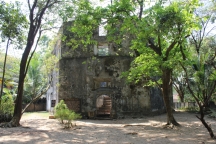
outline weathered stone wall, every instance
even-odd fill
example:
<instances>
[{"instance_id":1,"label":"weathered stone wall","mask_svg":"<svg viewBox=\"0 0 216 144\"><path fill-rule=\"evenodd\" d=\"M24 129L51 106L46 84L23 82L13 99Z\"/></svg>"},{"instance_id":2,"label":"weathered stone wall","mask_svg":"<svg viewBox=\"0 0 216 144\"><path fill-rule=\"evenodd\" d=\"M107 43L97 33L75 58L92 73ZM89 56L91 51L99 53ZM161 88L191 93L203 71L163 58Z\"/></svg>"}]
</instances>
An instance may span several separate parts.
<instances>
[{"instance_id":1,"label":"weathered stone wall","mask_svg":"<svg viewBox=\"0 0 216 144\"><path fill-rule=\"evenodd\" d=\"M86 60L82 58L83 59L61 59L59 63L59 97L60 99L73 98L73 97L78 98L84 95L86 95L86 90L85 86L86 84L85 80L86 75L85 71L86 69L86 65L83 65L82 62Z\"/></svg>"},{"instance_id":2,"label":"weathered stone wall","mask_svg":"<svg viewBox=\"0 0 216 144\"><path fill-rule=\"evenodd\" d=\"M105 44L109 45L108 46L109 52L109 56L130 56L130 53L133 53L133 51L129 49L129 39L126 39L121 42L123 43L116 45L118 44L110 43L112 42L107 43L106 36L99 36L99 28L94 31L93 34L94 34L92 38L98 42L98 44L96 45L90 45L87 47L80 45L76 47L77 46L72 46L71 42L70 42L72 38L74 38L74 34L67 29L70 29L73 24L73 22L67 22L69 23L64 23L62 30L63 33L66 38L61 44L61 57L64 58L73 58L90 57L99 55L97 49L95 52L95 47L98 47L98 45ZM81 39L73 39L75 40L79 40Z\"/></svg>"},{"instance_id":3,"label":"weathered stone wall","mask_svg":"<svg viewBox=\"0 0 216 144\"><path fill-rule=\"evenodd\" d=\"M122 72L129 70L132 59L129 54L131 51L128 46L128 41L123 42L121 46L117 47L111 43L106 43L106 38L103 36L98 36L98 30L96 30L94 38L98 41L98 45L90 45L84 49L80 46L75 49L72 47L66 45L66 42L62 42L61 47L61 53L60 51L61 58L59 62L58 80L58 98L59 100L63 99L68 104L70 108L78 112L84 113L97 111L97 98L103 95L109 96L112 102L111 107L111 116L120 117L126 115L143 115L155 113L162 112L164 108L163 102L160 91L155 88L144 87L140 85L132 85L127 84L125 78L121 77ZM99 49L101 45L107 47L107 54L103 56L99 55ZM66 31L68 23L63 29L63 33L66 33L67 37L67 40L74 35Z\"/></svg>"},{"instance_id":4,"label":"weathered stone wall","mask_svg":"<svg viewBox=\"0 0 216 144\"><path fill-rule=\"evenodd\" d=\"M149 89L150 98L151 108L151 112L153 113L157 113L155 114L160 113L161 113L165 112L165 108L163 100L162 93L159 88L158 88L153 87Z\"/></svg>"},{"instance_id":5,"label":"weathered stone wall","mask_svg":"<svg viewBox=\"0 0 216 144\"><path fill-rule=\"evenodd\" d=\"M152 112L159 111L163 106L163 102L159 92L157 92L157 89L150 88L146 88L138 86L132 89L126 82L124 78L121 78L121 73L129 69L130 63L132 59L129 57L115 57L110 56L106 57L96 57L81 58L61 59L59 65L60 63L59 74L59 99L70 100L68 99L78 98L80 101L80 112L88 112L96 110L96 101L98 97L102 95L106 95L110 97L112 101L112 115L116 116L121 115L134 115L151 114ZM106 82L106 87L101 87L101 82Z\"/></svg>"}]
</instances>

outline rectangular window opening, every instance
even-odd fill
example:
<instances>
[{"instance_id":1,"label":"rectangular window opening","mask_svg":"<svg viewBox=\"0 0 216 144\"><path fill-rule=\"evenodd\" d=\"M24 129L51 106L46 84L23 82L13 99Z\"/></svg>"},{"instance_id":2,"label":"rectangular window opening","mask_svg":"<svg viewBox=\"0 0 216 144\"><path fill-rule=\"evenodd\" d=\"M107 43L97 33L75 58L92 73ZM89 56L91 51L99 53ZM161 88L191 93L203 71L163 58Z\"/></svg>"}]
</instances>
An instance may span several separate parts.
<instances>
[{"instance_id":1,"label":"rectangular window opening","mask_svg":"<svg viewBox=\"0 0 216 144\"><path fill-rule=\"evenodd\" d=\"M100 87L107 87L107 82L101 82L100 85Z\"/></svg>"},{"instance_id":2,"label":"rectangular window opening","mask_svg":"<svg viewBox=\"0 0 216 144\"><path fill-rule=\"evenodd\" d=\"M104 44L98 44L98 56L108 56L109 54L109 48L107 43L102 43Z\"/></svg>"}]
</instances>

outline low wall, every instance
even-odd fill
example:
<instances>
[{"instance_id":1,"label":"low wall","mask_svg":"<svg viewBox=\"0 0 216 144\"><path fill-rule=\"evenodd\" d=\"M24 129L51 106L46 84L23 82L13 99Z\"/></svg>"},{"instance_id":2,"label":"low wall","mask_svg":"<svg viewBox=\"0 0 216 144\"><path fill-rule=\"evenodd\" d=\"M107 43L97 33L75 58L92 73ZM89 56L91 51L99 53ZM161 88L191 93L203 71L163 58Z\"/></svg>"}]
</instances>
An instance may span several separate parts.
<instances>
[{"instance_id":1,"label":"low wall","mask_svg":"<svg viewBox=\"0 0 216 144\"><path fill-rule=\"evenodd\" d=\"M173 108L175 109L188 108L198 107L199 106L195 103L197 102L173 102Z\"/></svg>"},{"instance_id":2,"label":"low wall","mask_svg":"<svg viewBox=\"0 0 216 144\"><path fill-rule=\"evenodd\" d=\"M46 111L46 103L40 103L38 104L30 104L30 105L25 111L25 112L29 112L40 111ZM24 109L26 105L23 105L23 107Z\"/></svg>"}]
</instances>

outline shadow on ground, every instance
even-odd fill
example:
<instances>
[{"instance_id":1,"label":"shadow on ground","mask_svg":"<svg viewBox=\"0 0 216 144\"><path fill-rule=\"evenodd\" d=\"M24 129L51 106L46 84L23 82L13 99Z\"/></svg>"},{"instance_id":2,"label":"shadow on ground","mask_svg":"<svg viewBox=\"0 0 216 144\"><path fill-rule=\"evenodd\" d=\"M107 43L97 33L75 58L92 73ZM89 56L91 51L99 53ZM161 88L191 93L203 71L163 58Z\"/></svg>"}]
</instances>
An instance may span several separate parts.
<instances>
[{"instance_id":1,"label":"shadow on ground","mask_svg":"<svg viewBox=\"0 0 216 144\"><path fill-rule=\"evenodd\" d=\"M0 144L10 144L14 143L19 144L27 143L32 144L51 144L75 143L94 144L98 143L113 144L198 144L196 143L215 144L216 141L212 140L209 135L207 131L195 116L196 115L183 112L175 113L175 117L182 126L179 128L163 128L166 120L166 114L162 115L153 117L146 117L134 119L106 120L80 120L76 122L77 126L73 128L69 129L63 129L57 120L49 119L42 119L38 118L30 119L25 119L21 120L22 127L12 128L0 128ZM208 120L216 134L216 121L213 119L207 119Z\"/></svg>"}]
</instances>

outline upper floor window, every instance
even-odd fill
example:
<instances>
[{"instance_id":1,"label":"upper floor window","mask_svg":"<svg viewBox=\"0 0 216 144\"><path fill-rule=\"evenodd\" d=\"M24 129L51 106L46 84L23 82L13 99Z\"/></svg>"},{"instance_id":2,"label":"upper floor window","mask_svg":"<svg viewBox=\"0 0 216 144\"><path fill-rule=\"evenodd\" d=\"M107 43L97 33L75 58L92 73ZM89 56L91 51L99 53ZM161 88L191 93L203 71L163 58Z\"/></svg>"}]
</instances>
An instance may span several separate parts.
<instances>
[{"instance_id":1,"label":"upper floor window","mask_svg":"<svg viewBox=\"0 0 216 144\"><path fill-rule=\"evenodd\" d=\"M99 26L99 36L106 36L107 34L107 30L105 28L106 24L106 20L104 19L102 19L102 22Z\"/></svg>"}]
</instances>

